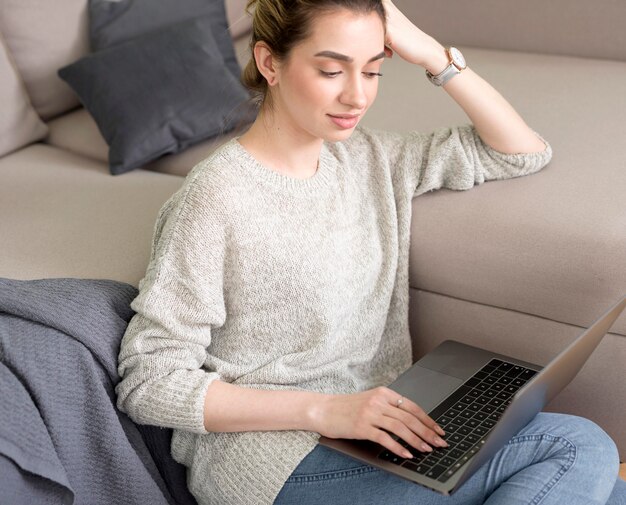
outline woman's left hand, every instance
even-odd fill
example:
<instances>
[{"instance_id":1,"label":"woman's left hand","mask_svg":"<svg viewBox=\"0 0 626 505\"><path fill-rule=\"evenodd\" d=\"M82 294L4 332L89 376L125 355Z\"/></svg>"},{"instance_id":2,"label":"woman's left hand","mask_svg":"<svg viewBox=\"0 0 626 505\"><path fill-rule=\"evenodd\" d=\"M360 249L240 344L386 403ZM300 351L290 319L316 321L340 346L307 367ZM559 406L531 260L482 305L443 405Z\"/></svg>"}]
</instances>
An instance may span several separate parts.
<instances>
[{"instance_id":1,"label":"woman's left hand","mask_svg":"<svg viewBox=\"0 0 626 505\"><path fill-rule=\"evenodd\" d=\"M385 43L390 58L392 51L408 62L420 65L435 74L441 72L448 64L445 48L432 37L425 33L416 26L389 0L382 0L387 16L387 29Z\"/></svg>"}]
</instances>

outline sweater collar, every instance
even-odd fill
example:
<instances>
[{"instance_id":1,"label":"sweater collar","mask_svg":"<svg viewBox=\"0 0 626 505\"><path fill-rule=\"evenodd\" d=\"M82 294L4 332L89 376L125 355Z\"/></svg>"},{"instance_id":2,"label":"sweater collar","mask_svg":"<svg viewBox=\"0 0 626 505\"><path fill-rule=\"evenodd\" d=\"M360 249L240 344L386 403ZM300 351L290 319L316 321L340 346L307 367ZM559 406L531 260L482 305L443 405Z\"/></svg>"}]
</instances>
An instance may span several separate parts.
<instances>
[{"instance_id":1,"label":"sweater collar","mask_svg":"<svg viewBox=\"0 0 626 505\"><path fill-rule=\"evenodd\" d=\"M319 195L321 191L331 188L336 177L337 160L329 150L325 141L321 147L318 169L314 175L304 180L279 173L262 164L255 158L241 145L236 137L231 140L224 146L234 161L251 176L260 182L274 187L288 193L304 195Z\"/></svg>"}]
</instances>

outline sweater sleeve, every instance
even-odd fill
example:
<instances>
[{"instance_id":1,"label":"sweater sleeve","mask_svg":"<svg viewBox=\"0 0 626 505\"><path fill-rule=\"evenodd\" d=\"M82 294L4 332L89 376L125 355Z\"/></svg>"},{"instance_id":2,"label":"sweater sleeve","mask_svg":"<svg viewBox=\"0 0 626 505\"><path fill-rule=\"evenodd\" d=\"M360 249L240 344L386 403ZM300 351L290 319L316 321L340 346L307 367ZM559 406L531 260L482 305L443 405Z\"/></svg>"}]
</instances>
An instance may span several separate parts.
<instances>
[{"instance_id":1,"label":"sweater sleeve","mask_svg":"<svg viewBox=\"0 0 626 505\"><path fill-rule=\"evenodd\" d=\"M135 422L185 430L197 433L205 433L203 418L204 398L209 385L219 374L203 369L207 354L207 348L211 342L212 329L223 325L225 314L222 287L224 248L224 227L219 224L218 214L201 191L195 190L192 184L185 184L160 210L154 231L150 261L145 275L139 284L139 293L130 306L136 313L131 320L123 337L119 354L118 371L122 380L116 387L118 408L128 414Z\"/></svg>"},{"instance_id":2,"label":"sweater sleeve","mask_svg":"<svg viewBox=\"0 0 626 505\"><path fill-rule=\"evenodd\" d=\"M454 190L467 190L486 181L506 179L532 174L540 170L552 159L552 148L541 136L537 134L547 147L544 151L535 153L506 154L492 148L482 140L474 126L470 125L440 128L429 134L414 132L403 134L378 131L363 131L372 141L375 136L374 145L383 150L397 184L408 185L414 196L442 188Z\"/></svg>"}]
</instances>

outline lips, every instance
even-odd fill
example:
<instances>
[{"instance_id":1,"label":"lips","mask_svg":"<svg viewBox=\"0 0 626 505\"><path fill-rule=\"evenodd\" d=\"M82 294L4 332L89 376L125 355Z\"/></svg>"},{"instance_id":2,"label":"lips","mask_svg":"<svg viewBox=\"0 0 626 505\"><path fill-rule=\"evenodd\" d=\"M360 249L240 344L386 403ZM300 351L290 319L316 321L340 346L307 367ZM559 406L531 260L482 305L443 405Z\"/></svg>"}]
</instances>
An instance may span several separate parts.
<instances>
[{"instance_id":1,"label":"lips","mask_svg":"<svg viewBox=\"0 0 626 505\"><path fill-rule=\"evenodd\" d=\"M327 114L330 118L335 124L341 128L345 129L349 129L355 127L359 120L360 116L359 114L339 114L335 115Z\"/></svg>"}]
</instances>

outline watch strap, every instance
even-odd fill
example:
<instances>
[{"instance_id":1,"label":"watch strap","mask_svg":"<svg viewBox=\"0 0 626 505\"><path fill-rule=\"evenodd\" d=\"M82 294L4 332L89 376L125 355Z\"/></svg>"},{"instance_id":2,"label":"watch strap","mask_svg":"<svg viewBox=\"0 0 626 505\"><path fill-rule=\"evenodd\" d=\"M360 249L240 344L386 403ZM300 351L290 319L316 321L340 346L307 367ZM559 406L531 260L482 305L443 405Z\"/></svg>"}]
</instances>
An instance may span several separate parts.
<instances>
[{"instance_id":1,"label":"watch strap","mask_svg":"<svg viewBox=\"0 0 626 505\"><path fill-rule=\"evenodd\" d=\"M431 82L437 86L442 86L448 82L451 78L457 75L461 72L453 63L450 63L440 74L434 75L426 69L426 74L428 78Z\"/></svg>"}]
</instances>

